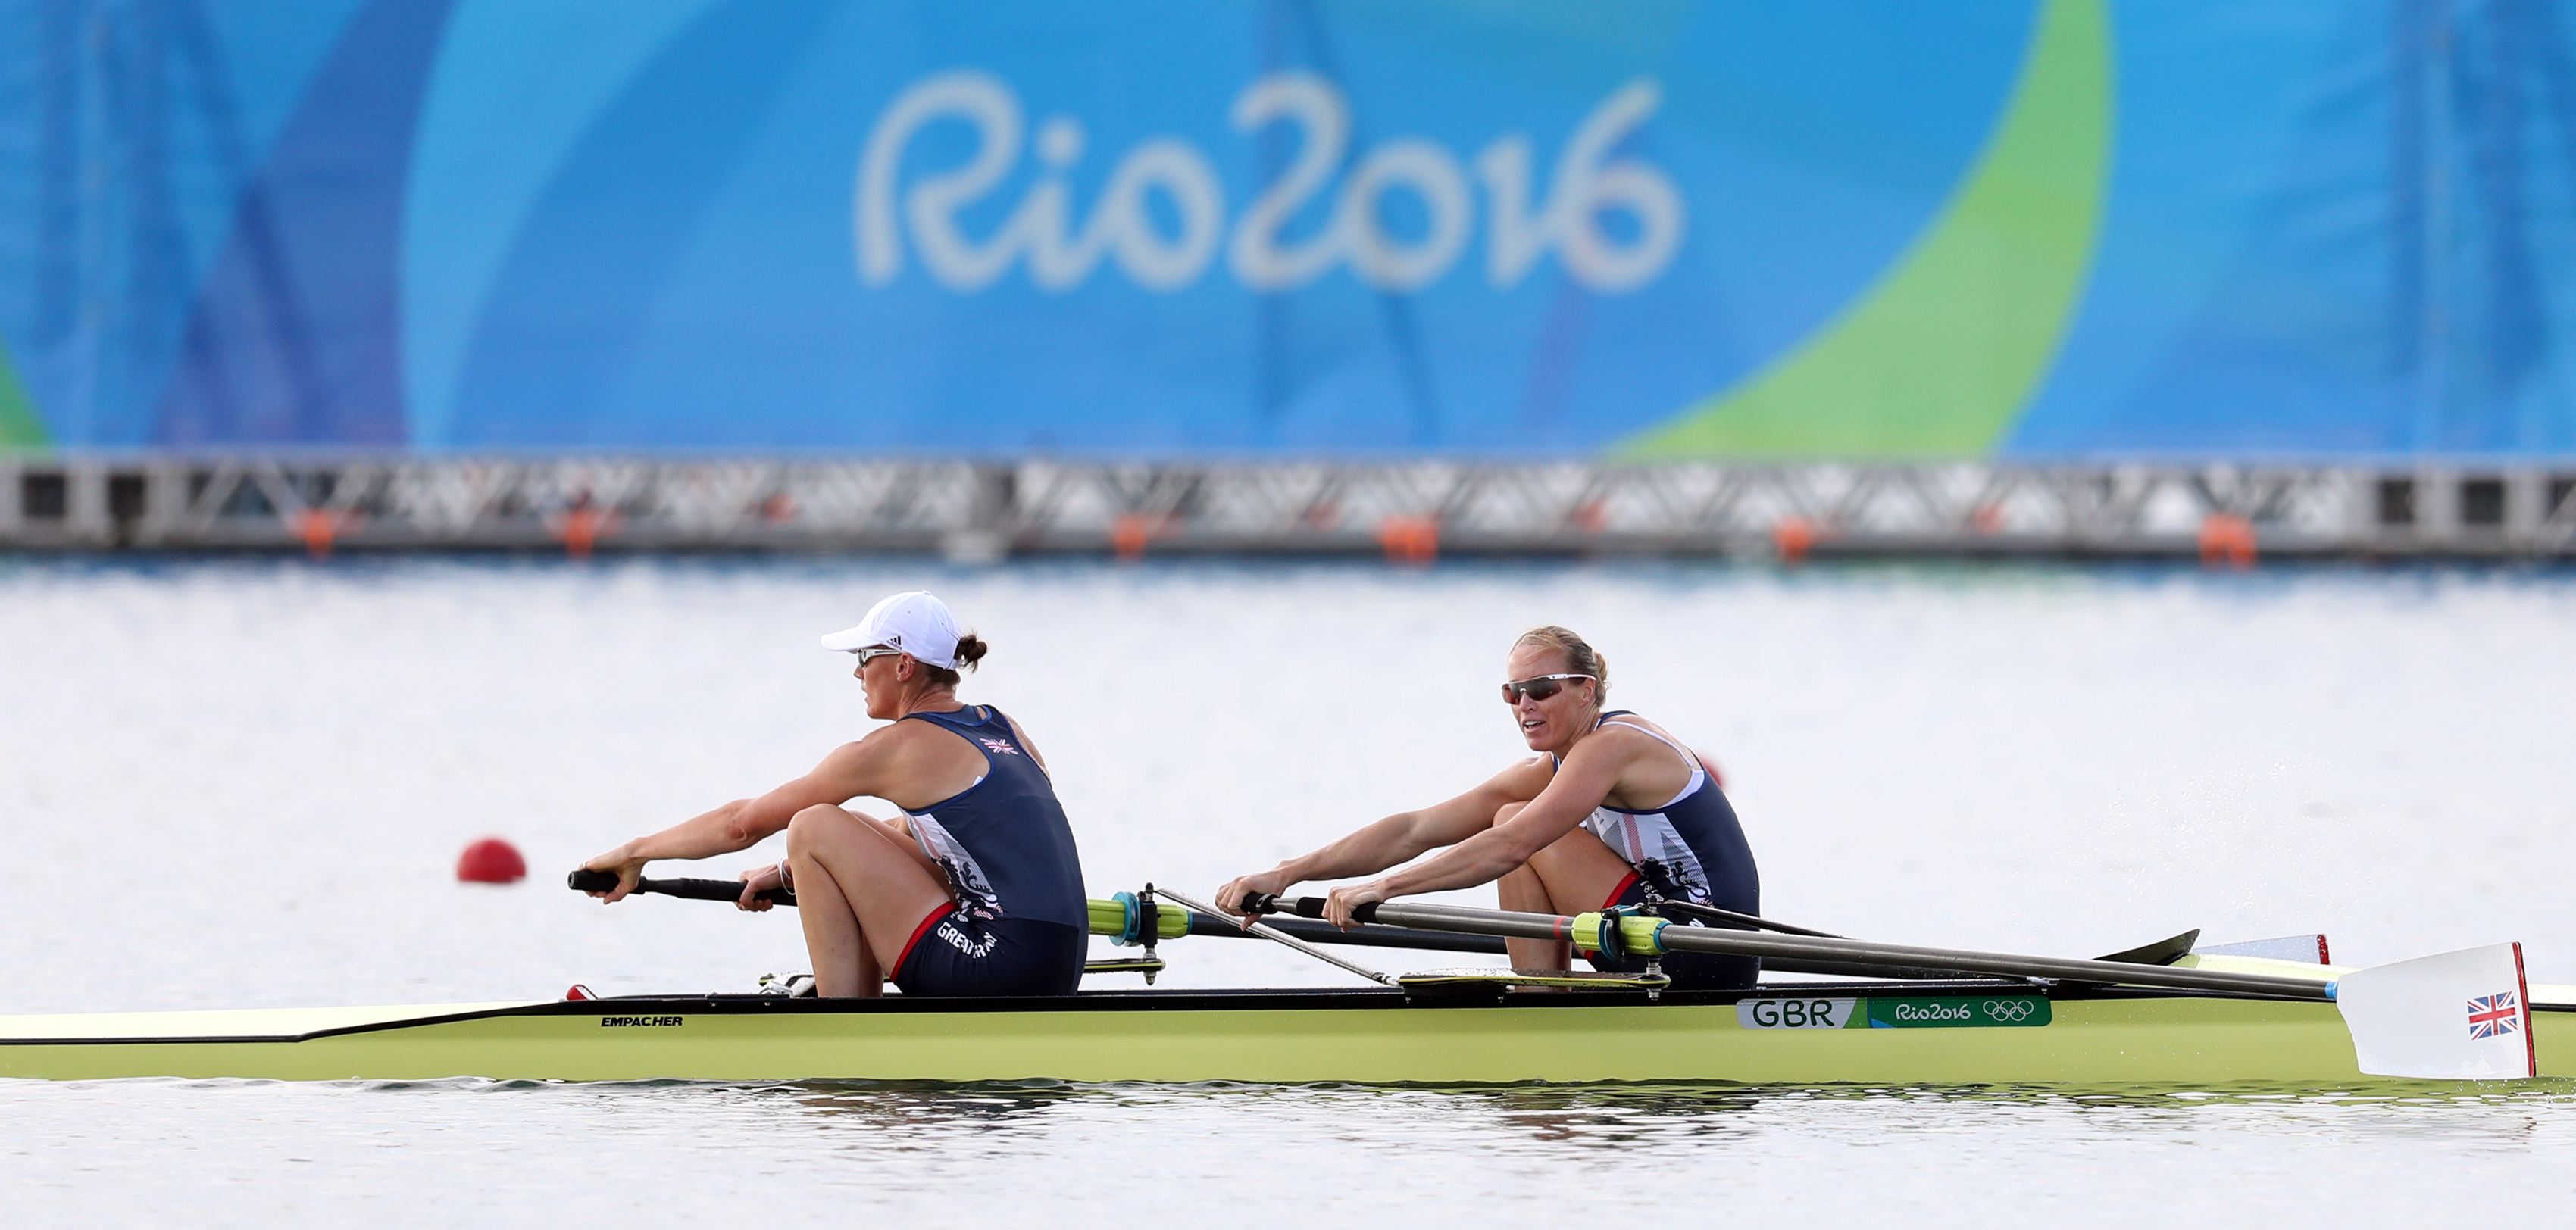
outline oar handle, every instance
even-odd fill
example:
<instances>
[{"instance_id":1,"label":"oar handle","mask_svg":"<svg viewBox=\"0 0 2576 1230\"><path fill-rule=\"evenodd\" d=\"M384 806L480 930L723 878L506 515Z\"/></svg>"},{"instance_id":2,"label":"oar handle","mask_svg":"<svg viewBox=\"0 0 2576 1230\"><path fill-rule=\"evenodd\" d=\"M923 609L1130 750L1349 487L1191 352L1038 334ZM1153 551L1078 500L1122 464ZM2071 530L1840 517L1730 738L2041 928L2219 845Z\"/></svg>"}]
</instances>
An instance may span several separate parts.
<instances>
[{"instance_id":1,"label":"oar handle","mask_svg":"<svg viewBox=\"0 0 2576 1230\"><path fill-rule=\"evenodd\" d=\"M1292 898L1269 894L1249 894L1242 903L1242 911L1257 915L1285 914L1308 919L1323 919L1327 898L1308 896ZM1362 905L1353 911L1353 921L1365 924L1375 922L1375 903Z\"/></svg>"},{"instance_id":2,"label":"oar handle","mask_svg":"<svg viewBox=\"0 0 2576 1230\"><path fill-rule=\"evenodd\" d=\"M734 902L739 900L743 889L743 881L699 878L646 879L639 880L635 892L658 894L690 899ZM569 874L566 882L571 889L584 892L605 892L615 889L619 878L612 872L578 868ZM761 898L783 905L793 906L797 903L793 893L783 889L768 889L760 894Z\"/></svg>"}]
</instances>

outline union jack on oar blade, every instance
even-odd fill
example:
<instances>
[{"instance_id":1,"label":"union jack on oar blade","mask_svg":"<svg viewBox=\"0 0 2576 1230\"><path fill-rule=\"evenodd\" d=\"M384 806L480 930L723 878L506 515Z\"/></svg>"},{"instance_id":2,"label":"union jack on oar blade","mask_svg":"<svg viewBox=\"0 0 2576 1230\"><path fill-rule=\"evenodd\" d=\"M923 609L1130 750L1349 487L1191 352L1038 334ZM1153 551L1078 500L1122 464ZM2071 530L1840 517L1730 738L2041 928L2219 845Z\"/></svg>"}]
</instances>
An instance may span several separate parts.
<instances>
[{"instance_id":1,"label":"union jack on oar blade","mask_svg":"<svg viewBox=\"0 0 2576 1230\"><path fill-rule=\"evenodd\" d=\"M2467 1001L2469 1036L2473 1039L2485 1039L2516 1032L2519 1026L2518 999L2516 993L2508 991L2493 995L2472 998Z\"/></svg>"}]
</instances>

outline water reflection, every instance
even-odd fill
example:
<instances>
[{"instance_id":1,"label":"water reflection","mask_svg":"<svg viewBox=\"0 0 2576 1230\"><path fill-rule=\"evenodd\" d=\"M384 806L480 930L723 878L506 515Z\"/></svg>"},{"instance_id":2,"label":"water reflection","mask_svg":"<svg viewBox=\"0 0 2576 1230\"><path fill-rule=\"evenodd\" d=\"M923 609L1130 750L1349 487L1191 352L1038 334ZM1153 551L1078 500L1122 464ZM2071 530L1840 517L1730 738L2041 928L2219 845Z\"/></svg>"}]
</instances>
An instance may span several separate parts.
<instances>
[{"instance_id":1,"label":"water reflection","mask_svg":"<svg viewBox=\"0 0 2576 1230\"><path fill-rule=\"evenodd\" d=\"M0 1151L0 1189L40 1195L31 1223L65 1222L92 1201L45 1185L74 1172L116 1184L132 1225L166 1225L188 1202L151 1184L173 1173L282 1201L306 1190L350 1208L424 1183L470 1194L476 1224L528 1225L573 1167L600 1191L628 1193L663 1224L738 1217L745 1200L794 1219L858 1216L892 1223L1103 1224L1143 1207L1224 1205L1243 1216L1451 1217L1497 1226L1559 1227L1569 1198L1597 1217L1655 1217L1722 1191L1733 1208L1788 1211L1811 1220L1895 1217L1916 1224L2064 1219L2065 1199L2084 1199L2088 1224L2125 1227L2295 1219L2361 1227L2435 1224L2466 1200L2517 1219L2564 1204L2564 1159L2576 1137L2576 1081L2491 1086L2369 1083L2338 1087L1520 1085L1474 1086L796 1083L458 1081L320 1083L217 1081L0 1082L0 1113L16 1144ZM1600 1166L1617 1166L1615 1184L1582 1182ZM496 1149L532 1164L493 1168Z\"/></svg>"},{"instance_id":2,"label":"water reflection","mask_svg":"<svg viewBox=\"0 0 2576 1230\"><path fill-rule=\"evenodd\" d=\"M875 1134L886 1147L911 1148L993 1135L1040 1138L1067 1128L1152 1126L1178 1135L1327 1130L1343 1141L1396 1144L1430 1130L1456 1148L1616 1151L1645 1147L1719 1144L1817 1132L1889 1142L1916 1136L1968 1135L1986 1140L2045 1136L2065 1147L2127 1139L2184 1142L2206 1134L2357 1140L2407 1138L2514 1151L2529 1149L2543 1130L2576 1128L2576 1080L2504 1085L2371 1082L2325 1087L2254 1082L2221 1086L1796 1086L1666 1085L1445 1087L1212 1083L1180 1086L1035 1082L945 1084L815 1081L754 1085L645 1083L617 1086L517 1085L513 1088L608 1097L634 1093L709 1099L733 1115ZM436 1085L416 1083L376 1087L425 1090Z\"/></svg>"},{"instance_id":3,"label":"water reflection","mask_svg":"<svg viewBox=\"0 0 2576 1230\"><path fill-rule=\"evenodd\" d=\"M1069 1104L1096 1095L1096 1091L1063 1084L982 1083L970 1085L898 1084L833 1081L811 1081L761 1087L748 1091L752 1104L771 1110L790 1109L837 1126L869 1126L906 1132L986 1132L1030 1126Z\"/></svg>"},{"instance_id":4,"label":"water reflection","mask_svg":"<svg viewBox=\"0 0 2576 1230\"><path fill-rule=\"evenodd\" d=\"M1743 1087L1672 1086L1567 1087L1557 1086L1514 1086L1493 1089L1448 1091L1465 1104L1483 1103L1492 1124L1532 1143L1573 1145L1588 1148L1621 1148L1652 1138L1701 1140L1752 1135L1755 1127L1737 1120L1758 1111L1779 1093Z\"/></svg>"}]
</instances>

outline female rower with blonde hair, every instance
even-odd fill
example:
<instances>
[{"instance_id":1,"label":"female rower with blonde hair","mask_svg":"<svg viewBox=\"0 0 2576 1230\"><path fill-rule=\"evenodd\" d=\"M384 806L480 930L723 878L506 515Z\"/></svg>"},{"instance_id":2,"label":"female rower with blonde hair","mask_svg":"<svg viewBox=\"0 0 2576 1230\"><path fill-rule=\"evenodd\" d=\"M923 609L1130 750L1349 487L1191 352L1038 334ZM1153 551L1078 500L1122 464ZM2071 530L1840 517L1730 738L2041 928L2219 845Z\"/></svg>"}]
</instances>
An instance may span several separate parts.
<instances>
[{"instance_id":1,"label":"female rower with blonde hair","mask_svg":"<svg viewBox=\"0 0 2576 1230\"><path fill-rule=\"evenodd\" d=\"M1706 763L1655 724L1626 710L1604 710L1608 665L1590 645L1568 629L1547 625L1522 634L1510 651L1502 694L1532 755L1455 799L1384 818L1324 847L1222 886L1215 902L1233 910L1251 894L1278 894L1301 882L1374 875L1438 848L1444 852L1393 874L1331 890L1325 917L1344 927L1357 907L1402 896L1498 882L1499 905L1506 910L1569 915L1615 905L1670 899L1750 914L1759 912L1758 871L1737 819ZM1759 968L1757 959L1671 953L1660 960L1677 987L1723 989L1752 986ZM1563 942L1511 938L1507 943L1515 968L1561 970L1570 967L1571 949ZM1642 960L1610 961L1592 958L1597 969L1642 969Z\"/></svg>"},{"instance_id":2,"label":"female rower with blonde hair","mask_svg":"<svg viewBox=\"0 0 2576 1230\"><path fill-rule=\"evenodd\" d=\"M813 771L757 797L735 801L591 859L585 868L617 873L617 887L596 895L611 903L631 894L650 859L700 859L742 850L784 829L787 858L743 873L743 909L769 909L761 892L784 885L795 893L820 996L875 996L889 979L909 995L961 996L1072 994L1081 976L1088 942L1088 906L1075 842L1044 763L1018 724L993 707L964 705L956 698L960 666L971 670L987 648L973 633L962 635L944 602L917 590L883 599L858 626L821 638L824 649L852 653L870 717L889 724L829 753ZM843 806L860 795L892 802L903 814L884 821Z\"/></svg>"}]
</instances>

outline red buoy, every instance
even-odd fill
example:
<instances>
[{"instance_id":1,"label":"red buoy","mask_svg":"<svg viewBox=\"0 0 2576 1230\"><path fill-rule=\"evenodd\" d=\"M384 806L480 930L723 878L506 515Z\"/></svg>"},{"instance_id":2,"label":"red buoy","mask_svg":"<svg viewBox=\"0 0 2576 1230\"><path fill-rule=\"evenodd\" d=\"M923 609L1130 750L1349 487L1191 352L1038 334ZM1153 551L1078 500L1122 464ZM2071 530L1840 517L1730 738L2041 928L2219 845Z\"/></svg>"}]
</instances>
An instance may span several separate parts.
<instances>
[{"instance_id":1,"label":"red buoy","mask_svg":"<svg viewBox=\"0 0 2576 1230\"><path fill-rule=\"evenodd\" d=\"M511 883L523 879L527 873L526 863L520 852L510 843L498 837L487 837L468 844L459 858L456 874L459 881L474 883Z\"/></svg>"}]
</instances>

